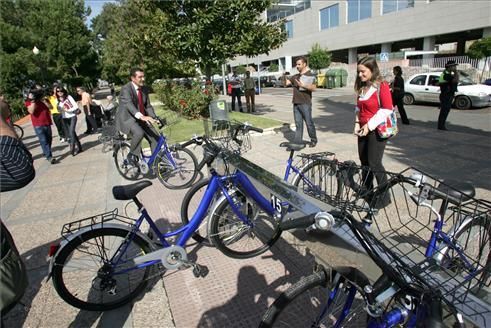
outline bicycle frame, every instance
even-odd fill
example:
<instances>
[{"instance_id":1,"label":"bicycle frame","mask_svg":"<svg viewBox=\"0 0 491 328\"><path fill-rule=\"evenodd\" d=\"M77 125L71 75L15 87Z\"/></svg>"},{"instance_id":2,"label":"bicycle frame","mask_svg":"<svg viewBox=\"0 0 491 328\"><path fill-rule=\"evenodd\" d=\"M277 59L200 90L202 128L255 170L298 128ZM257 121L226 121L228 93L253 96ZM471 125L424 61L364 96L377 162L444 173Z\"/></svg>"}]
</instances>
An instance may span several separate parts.
<instances>
[{"instance_id":1,"label":"bicycle frame","mask_svg":"<svg viewBox=\"0 0 491 328\"><path fill-rule=\"evenodd\" d=\"M159 153L163 152L173 167L176 167L176 164L172 155L169 150L166 137L162 134L160 134L158 139L157 141L157 145L156 147L150 156L145 156L142 150L141 156L142 160L149 166L153 164L157 157Z\"/></svg>"},{"instance_id":2,"label":"bicycle frame","mask_svg":"<svg viewBox=\"0 0 491 328\"><path fill-rule=\"evenodd\" d=\"M231 181L233 186L239 186L243 192L254 200L264 211L270 215L274 215L275 211L269 200L262 196L246 175L239 171L237 171L231 175L221 176L215 170L211 170L212 177L201 202L189 223L174 231L162 234L144 207L141 208L141 214L133 226L131 235L125 243L127 245L120 252L116 252L117 256L110 261L114 265L118 264L127 247L143 222L147 220L151 229L155 232L164 248L142 256L145 260L141 263L140 257L134 258L136 266L120 271L115 272L114 274L122 274L132 270L138 269L159 263L161 250L173 246L166 239L173 236L180 235L175 244L177 246L184 247L187 242L192 236L206 217L207 213L216 193L221 190L235 214L248 226L254 225L239 209L235 204L230 194L230 188L227 187L225 182Z\"/></svg>"}]
</instances>

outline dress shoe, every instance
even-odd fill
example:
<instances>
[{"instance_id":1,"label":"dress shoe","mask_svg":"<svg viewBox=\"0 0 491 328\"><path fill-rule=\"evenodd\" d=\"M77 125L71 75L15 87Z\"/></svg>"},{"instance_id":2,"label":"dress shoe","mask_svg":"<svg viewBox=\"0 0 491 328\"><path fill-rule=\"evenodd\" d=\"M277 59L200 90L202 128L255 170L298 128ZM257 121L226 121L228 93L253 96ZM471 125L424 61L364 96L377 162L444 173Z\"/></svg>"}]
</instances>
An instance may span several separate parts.
<instances>
[{"instance_id":1,"label":"dress shoe","mask_svg":"<svg viewBox=\"0 0 491 328\"><path fill-rule=\"evenodd\" d=\"M309 147L312 148L316 146L317 142L318 141L311 140L309 143Z\"/></svg>"}]
</instances>

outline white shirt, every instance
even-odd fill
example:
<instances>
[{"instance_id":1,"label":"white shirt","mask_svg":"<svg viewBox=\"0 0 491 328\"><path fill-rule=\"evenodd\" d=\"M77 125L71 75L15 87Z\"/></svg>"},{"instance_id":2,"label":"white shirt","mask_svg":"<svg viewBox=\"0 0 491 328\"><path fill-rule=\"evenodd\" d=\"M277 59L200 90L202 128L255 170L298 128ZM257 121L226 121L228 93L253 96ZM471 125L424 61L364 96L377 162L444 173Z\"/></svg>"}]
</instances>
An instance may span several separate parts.
<instances>
[{"instance_id":1,"label":"white shirt","mask_svg":"<svg viewBox=\"0 0 491 328\"><path fill-rule=\"evenodd\" d=\"M140 110L138 106L137 107L138 110L137 113L134 115L136 119L142 119L140 118L144 116L139 110ZM138 98L138 90L142 87L140 87L134 83L132 81L131 83L134 88L137 95Z\"/></svg>"}]
</instances>

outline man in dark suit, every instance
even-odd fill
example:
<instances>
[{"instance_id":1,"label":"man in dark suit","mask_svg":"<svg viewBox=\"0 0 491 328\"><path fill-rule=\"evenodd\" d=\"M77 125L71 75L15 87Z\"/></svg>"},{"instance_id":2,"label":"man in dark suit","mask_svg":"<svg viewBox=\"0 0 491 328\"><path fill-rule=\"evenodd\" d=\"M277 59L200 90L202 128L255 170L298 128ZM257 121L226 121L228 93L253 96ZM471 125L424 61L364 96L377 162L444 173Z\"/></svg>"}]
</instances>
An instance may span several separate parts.
<instances>
[{"instance_id":1,"label":"man in dark suit","mask_svg":"<svg viewBox=\"0 0 491 328\"><path fill-rule=\"evenodd\" d=\"M144 73L142 69L138 68L132 68L130 74L131 81L121 88L119 103L119 109L116 115L116 120L118 129L125 134L131 134L130 154L128 160L132 163L138 162L138 157L141 150L141 142L143 138L147 139L150 144L153 151L157 145L158 135L150 128L150 124L156 122L156 116L148 95L148 90L144 85Z\"/></svg>"}]
</instances>

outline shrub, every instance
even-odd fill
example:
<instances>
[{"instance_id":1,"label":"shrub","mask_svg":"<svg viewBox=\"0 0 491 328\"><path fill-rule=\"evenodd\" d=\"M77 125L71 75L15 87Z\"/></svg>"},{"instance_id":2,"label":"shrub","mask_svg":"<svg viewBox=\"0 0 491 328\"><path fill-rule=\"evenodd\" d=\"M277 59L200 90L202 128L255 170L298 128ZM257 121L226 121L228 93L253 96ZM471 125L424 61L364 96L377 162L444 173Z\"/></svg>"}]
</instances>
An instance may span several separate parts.
<instances>
[{"instance_id":1,"label":"shrub","mask_svg":"<svg viewBox=\"0 0 491 328\"><path fill-rule=\"evenodd\" d=\"M191 82L183 85L167 80L159 80L152 85L153 89L159 99L163 104L164 108L178 113L183 116L190 119L197 119L203 117L209 117L209 112L208 107L211 101L215 99L217 96L216 92L211 83L204 86L201 85L197 82Z\"/></svg>"}]
</instances>

